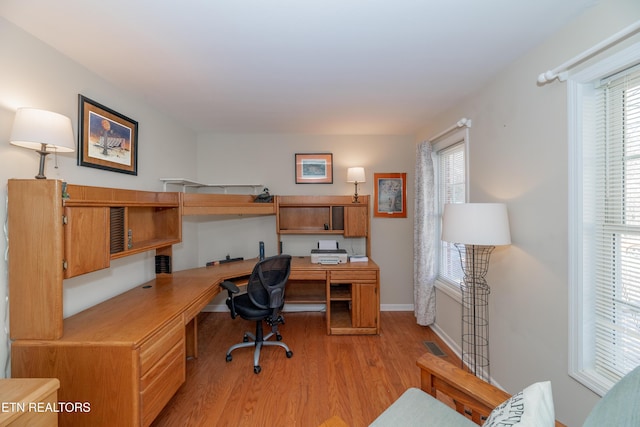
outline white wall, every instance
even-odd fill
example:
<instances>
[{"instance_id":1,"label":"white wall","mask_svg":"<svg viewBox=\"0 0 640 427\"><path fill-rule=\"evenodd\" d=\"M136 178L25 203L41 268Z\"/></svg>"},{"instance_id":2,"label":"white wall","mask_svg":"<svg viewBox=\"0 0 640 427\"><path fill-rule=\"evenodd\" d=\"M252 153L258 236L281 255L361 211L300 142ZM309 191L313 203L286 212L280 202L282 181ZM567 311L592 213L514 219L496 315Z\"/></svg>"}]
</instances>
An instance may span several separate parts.
<instances>
[{"instance_id":1,"label":"white wall","mask_svg":"<svg viewBox=\"0 0 640 427\"><path fill-rule=\"evenodd\" d=\"M198 136L198 181L208 183L262 184L267 186L273 195L353 195L354 185L346 182L346 171L349 166L364 166L366 173L366 182L359 185L359 194L370 194L373 206L373 173L407 172L408 186L407 218L385 218L371 217L372 257L381 268L381 302L387 309L401 304L406 310L413 302L413 191L415 148L413 136L252 135L207 134ZM274 217L263 218L208 221L198 220L200 240L199 252L201 264L211 259L217 259L229 253L233 256L256 257L259 240L265 241L267 255L278 253ZM333 154L333 184L295 184L294 153L326 152ZM320 237L296 239L286 235L283 251L296 255L307 255ZM348 241L341 247L349 250Z\"/></svg>"},{"instance_id":2,"label":"white wall","mask_svg":"<svg viewBox=\"0 0 640 427\"><path fill-rule=\"evenodd\" d=\"M54 168L55 160L53 155L47 156L46 174L49 179L64 179L70 183L157 191L163 189L159 177L186 175L193 169L196 153L196 135L164 115L150 108L133 95L120 90L0 17L0 123L0 218L6 223L6 183L9 178L33 178L38 170L38 155L33 151L8 144L13 118L17 108L26 106L47 109L69 116L77 125L78 93L83 94L139 122L139 142L138 175L134 176L95 169L76 165L76 153L58 155L58 169ZM148 253L113 261L112 268L64 281L64 311L65 317L154 278L153 253ZM6 235L3 231L0 241L0 251L3 255L0 261L0 372L6 372L8 355L8 323L6 298L7 292ZM193 266L197 257L197 235L193 226L184 228L183 243L174 247L174 265L177 270Z\"/></svg>"},{"instance_id":3,"label":"white wall","mask_svg":"<svg viewBox=\"0 0 640 427\"><path fill-rule=\"evenodd\" d=\"M496 249L492 257L487 280L491 287L490 308L490 349L492 377L510 392L516 392L532 382L548 379L552 381L557 417L569 426L580 426L599 397L568 376L568 184L567 105L566 84L557 82L540 87L536 83L537 74L560 64L630 24L640 19L640 3L636 0L609 0L601 2L555 36L515 62L493 79L479 92L471 95L427 126L421 135L427 137L433 132L447 127L462 117L472 118L473 124L470 133L470 200L474 202L501 201L508 205L513 245ZM437 325L449 336L460 343L460 305L444 293L437 292Z\"/></svg>"}]
</instances>

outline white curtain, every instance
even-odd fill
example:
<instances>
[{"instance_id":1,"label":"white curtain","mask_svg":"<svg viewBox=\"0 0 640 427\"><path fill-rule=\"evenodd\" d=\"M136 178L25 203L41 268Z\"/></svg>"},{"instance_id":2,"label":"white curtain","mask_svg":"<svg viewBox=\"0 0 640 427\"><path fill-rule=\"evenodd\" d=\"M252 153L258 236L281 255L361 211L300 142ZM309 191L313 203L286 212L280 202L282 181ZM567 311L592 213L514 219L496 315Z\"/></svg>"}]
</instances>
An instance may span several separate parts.
<instances>
[{"instance_id":1,"label":"white curtain","mask_svg":"<svg viewBox=\"0 0 640 427\"><path fill-rule=\"evenodd\" d=\"M414 244L414 311L418 324L426 326L435 322L435 292L436 264L435 232L436 228L434 173L431 144L428 140L417 145L415 180Z\"/></svg>"}]
</instances>

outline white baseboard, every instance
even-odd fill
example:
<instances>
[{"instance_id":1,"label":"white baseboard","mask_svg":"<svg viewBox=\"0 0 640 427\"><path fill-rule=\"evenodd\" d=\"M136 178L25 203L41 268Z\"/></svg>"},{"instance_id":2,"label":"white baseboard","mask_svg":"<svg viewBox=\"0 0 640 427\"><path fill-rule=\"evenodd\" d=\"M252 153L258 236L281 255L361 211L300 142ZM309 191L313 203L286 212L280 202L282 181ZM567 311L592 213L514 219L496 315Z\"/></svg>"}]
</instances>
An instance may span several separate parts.
<instances>
[{"instance_id":1,"label":"white baseboard","mask_svg":"<svg viewBox=\"0 0 640 427\"><path fill-rule=\"evenodd\" d=\"M435 323L430 326L433 331L439 338L443 340L448 347L451 348L458 358L462 357L461 356L461 349L459 345L449 336Z\"/></svg>"},{"instance_id":2,"label":"white baseboard","mask_svg":"<svg viewBox=\"0 0 640 427\"><path fill-rule=\"evenodd\" d=\"M413 312L414 308L413 304L381 304L380 310L383 311L409 311Z\"/></svg>"},{"instance_id":3,"label":"white baseboard","mask_svg":"<svg viewBox=\"0 0 640 427\"><path fill-rule=\"evenodd\" d=\"M439 338L443 340L448 347L451 348L458 358L461 358L461 349L459 345L449 336L436 324L429 325ZM506 390L498 383L497 383L493 377L489 376L490 380L489 381L492 385L503 390Z\"/></svg>"}]
</instances>

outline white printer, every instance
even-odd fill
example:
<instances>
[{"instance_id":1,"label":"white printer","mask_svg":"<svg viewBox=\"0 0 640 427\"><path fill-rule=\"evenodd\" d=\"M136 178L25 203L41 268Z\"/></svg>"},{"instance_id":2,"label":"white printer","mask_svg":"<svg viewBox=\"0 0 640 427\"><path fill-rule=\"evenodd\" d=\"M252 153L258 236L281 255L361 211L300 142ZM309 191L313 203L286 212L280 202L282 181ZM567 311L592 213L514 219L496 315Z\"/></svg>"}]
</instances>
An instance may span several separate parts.
<instances>
[{"instance_id":1,"label":"white printer","mask_svg":"<svg viewBox=\"0 0 640 427\"><path fill-rule=\"evenodd\" d=\"M345 249L339 249L337 240L322 240L318 242L318 249L311 249L311 263L318 264L338 264L347 263L348 259L347 252Z\"/></svg>"}]
</instances>

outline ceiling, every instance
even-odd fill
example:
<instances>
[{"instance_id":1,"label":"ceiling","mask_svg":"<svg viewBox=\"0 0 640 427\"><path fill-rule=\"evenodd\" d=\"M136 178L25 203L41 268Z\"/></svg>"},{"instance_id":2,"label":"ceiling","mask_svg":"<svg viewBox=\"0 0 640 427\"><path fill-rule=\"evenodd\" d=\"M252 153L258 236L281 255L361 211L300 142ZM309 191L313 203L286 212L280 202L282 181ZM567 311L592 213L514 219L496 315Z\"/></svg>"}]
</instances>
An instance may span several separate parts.
<instances>
[{"instance_id":1,"label":"ceiling","mask_svg":"<svg viewBox=\"0 0 640 427\"><path fill-rule=\"evenodd\" d=\"M456 103L460 98L479 89L490 77L598 1L591 0L241 0L1 0L0 15L125 91L129 91L197 132L352 134L415 134L432 117ZM532 82L542 69L531 70ZM550 68L558 64L539 64Z\"/></svg>"}]
</instances>

